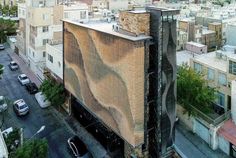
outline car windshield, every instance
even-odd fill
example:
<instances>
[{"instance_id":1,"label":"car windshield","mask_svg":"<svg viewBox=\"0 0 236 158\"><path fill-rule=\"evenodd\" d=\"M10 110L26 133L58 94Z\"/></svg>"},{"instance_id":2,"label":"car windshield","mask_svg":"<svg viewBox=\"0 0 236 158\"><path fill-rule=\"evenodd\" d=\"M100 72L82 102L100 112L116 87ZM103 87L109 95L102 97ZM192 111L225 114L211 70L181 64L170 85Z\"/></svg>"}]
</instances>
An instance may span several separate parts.
<instances>
[{"instance_id":1,"label":"car windshield","mask_svg":"<svg viewBox=\"0 0 236 158\"><path fill-rule=\"evenodd\" d=\"M23 80L26 80L27 78L27 76L19 77Z\"/></svg>"},{"instance_id":2,"label":"car windshield","mask_svg":"<svg viewBox=\"0 0 236 158\"><path fill-rule=\"evenodd\" d=\"M84 155L88 152L86 147L84 143L81 141L79 137L76 136L72 138L71 143L72 141L75 145L79 153L79 156L83 156Z\"/></svg>"},{"instance_id":3,"label":"car windshield","mask_svg":"<svg viewBox=\"0 0 236 158\"><path fill-rule=\"evenodd\" d=\"M19 105L19 109L23 109L29 106L26 105L28 104L24 104L20 106Z\"/></svg>"},{"instance_id":4,"label":"car windshield","mask_svg":"<svg viewBox=\"0 0 236 158\"><path fill-rule=\"evenodd\" d=\"M4 104L4 99L0 99L0 105Z\"/></svg>"},{"instance_id":5,"label":"car windshield","mask_svg":"<svg viewBox=\"0 0 236 158\"><path fill-rule=\"evenodd\" d=\"M11 65L16 66L18 64L14 63L11 63Z\"/></svg>"}]
</instances>

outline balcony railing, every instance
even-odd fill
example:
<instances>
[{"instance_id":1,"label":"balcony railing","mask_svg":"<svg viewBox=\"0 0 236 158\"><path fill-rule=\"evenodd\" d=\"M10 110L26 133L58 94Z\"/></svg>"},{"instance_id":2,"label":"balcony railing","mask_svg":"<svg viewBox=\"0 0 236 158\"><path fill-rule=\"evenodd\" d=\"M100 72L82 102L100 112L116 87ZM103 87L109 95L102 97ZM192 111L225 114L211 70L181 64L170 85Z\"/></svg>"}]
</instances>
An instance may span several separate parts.
<instances>
[{"instance_id":1,"label":"balcony railing","mask_svg":"<svg viewBox=\"0 0 236 158\"><path fill-rule=\"evenodd\" d=\"M208 123L213 125L216 126L225 121L229 119L231 115L231 111L230 110L221 115L219 115L216 113L212 113L206 114L201 111L195 107L190 105L195 112L196 113L196 117L197 117L207 122Z\"/></svg>"}]
</instances>

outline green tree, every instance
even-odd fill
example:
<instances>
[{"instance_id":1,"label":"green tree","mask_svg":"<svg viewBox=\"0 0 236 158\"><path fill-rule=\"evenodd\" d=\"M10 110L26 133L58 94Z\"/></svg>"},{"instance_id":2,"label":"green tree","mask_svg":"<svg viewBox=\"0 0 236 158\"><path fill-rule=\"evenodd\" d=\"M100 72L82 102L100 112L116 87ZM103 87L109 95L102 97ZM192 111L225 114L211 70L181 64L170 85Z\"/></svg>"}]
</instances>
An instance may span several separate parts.
<instances>
[{"instance_id":1,"label":"green tree","mask_svg":"<svg viewBox=\"0 0 236 158\"><path fill-rule=\"evenodd\" d=\"M6 36L8 35L12 35L16 34L16 31L17 27L15 22L10 20L5 20L2 18L0 18L0 43L2 43L6 41Z\"/></svg>"},{"instance_id":2,"label":"green tree","mask_svg":"<svg viewBox=\"0 0 236 158\"><path fill-rule=\"evenodd\" d=\"M189 115L195 115L194 111L192 108L192 106L197 108L199 110L206 114L211 112L212 110L211 105L213 101L214 103L215 97L215 92L216 92L215 88L208 87L207 81L203 78L203 74L195 72L193 69L186 65L182 65L178 70L177 83L177 97L178 103L182 105L185 108Z\"/></svg>"},{"instance_id":3,"label":"green tree","mask_svg":"<svg viewBox=\"0 0 236 158\"><path fill-rule=\"evenodd\" d=\"M13 158L44 158L48 157L48 144L46 139L34 139L34 140L27 142L25 142L23 146L18 148L17 149L14 153L10 154L10 157Z\"/></svg>"},{"instance_id":4,"label":"green tree","mask_svg":"<svg viewBox=\"0 0 236 158\"><path fill-rule=\"evenodd\" d=\"M65 101L65 97L64 88L62 84L56 83L54 80L50 79L46 79L48 80L44 80L40 87L40 89L42 92L51 103L53 105L62 105Z\"/></svg>"},{"instance_id":5,"label":"green tree","mask_svg":"<svg viewBox=\"0 0 236 158\"><path fill-rule=\"evenodd\" d=\"M1 77L4 71L4 66L0 64L0 80L1 78Z\"/></svg>"}]
</instances>

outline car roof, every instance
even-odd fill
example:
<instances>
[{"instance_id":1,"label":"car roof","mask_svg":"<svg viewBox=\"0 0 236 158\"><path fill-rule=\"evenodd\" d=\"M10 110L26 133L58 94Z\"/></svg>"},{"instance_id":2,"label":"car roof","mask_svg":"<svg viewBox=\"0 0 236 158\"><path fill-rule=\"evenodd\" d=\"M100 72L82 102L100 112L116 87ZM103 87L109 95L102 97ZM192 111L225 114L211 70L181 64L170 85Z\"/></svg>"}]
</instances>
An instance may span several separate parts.
<instances>
[{"instance_id":1,"label":"car roof","mask_svg":"<svg viewBox=\"0 0 236 158\"><path fill-rule=\"evenodd\" d=\"M24 74L19 75L22 77L28 77Z\"/></svg>"},{"instance_id":2,"label":"car roof","mask_svg":"<svg viewBox=\"0 0 236 158\"><path fill-rule=\"evenodd\" d=\"M24 104L26 104L24 100L22 99L20 99L15 102L18 106L26 105Z\"/></svg>"},{"instance_id":3,"label":"car roof","mask_svg":"<svg viewBox=\"0 0 236 158\"><path fill-rule=\"evenodd\" d=\"M85 145L81 139L77 136L74 136L70 138L71 142L73 142L77 148L78 151L80 156L82 156L88 152L86 145Z\"/></svg>"},{"instance_id":4,"label":"car roof","mask_svg":"<svg viewBox=\"0 0 236 158\"><path fill-rule=\"evenodd\" d=\"M15 61L12 61L10 62L11 64L16 63Z\"/></svg>"},{"instance_id":5,"label":"car roof","mask_svg":"<svg viewBox=\"0 0 236 158\"><path fill-rule=\"evenodd\" d=\"M0 96L0 100L3 100L5 98L2 96Z\"/></svg>"}]
</instances>

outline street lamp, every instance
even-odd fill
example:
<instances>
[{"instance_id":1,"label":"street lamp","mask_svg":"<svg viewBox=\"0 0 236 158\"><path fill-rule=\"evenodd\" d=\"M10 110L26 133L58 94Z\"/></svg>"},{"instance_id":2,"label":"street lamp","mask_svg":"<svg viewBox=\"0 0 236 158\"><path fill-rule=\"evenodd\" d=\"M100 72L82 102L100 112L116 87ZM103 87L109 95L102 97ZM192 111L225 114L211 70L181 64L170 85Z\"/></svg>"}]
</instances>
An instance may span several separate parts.
<instances>
[{"instance_id":1,"label":"street lamp","mask_svg":"<svg viewBox=\"0 0 236 158\"><path fill-rule=\"evenodd\" d=\"M26 139L25 143L32 139L32 138L44 130L46 126L44 125L40 127L40 129L27 140ZM23 145L23 129L21 129L21 145Z\"/></svg>"}]
</instances>

